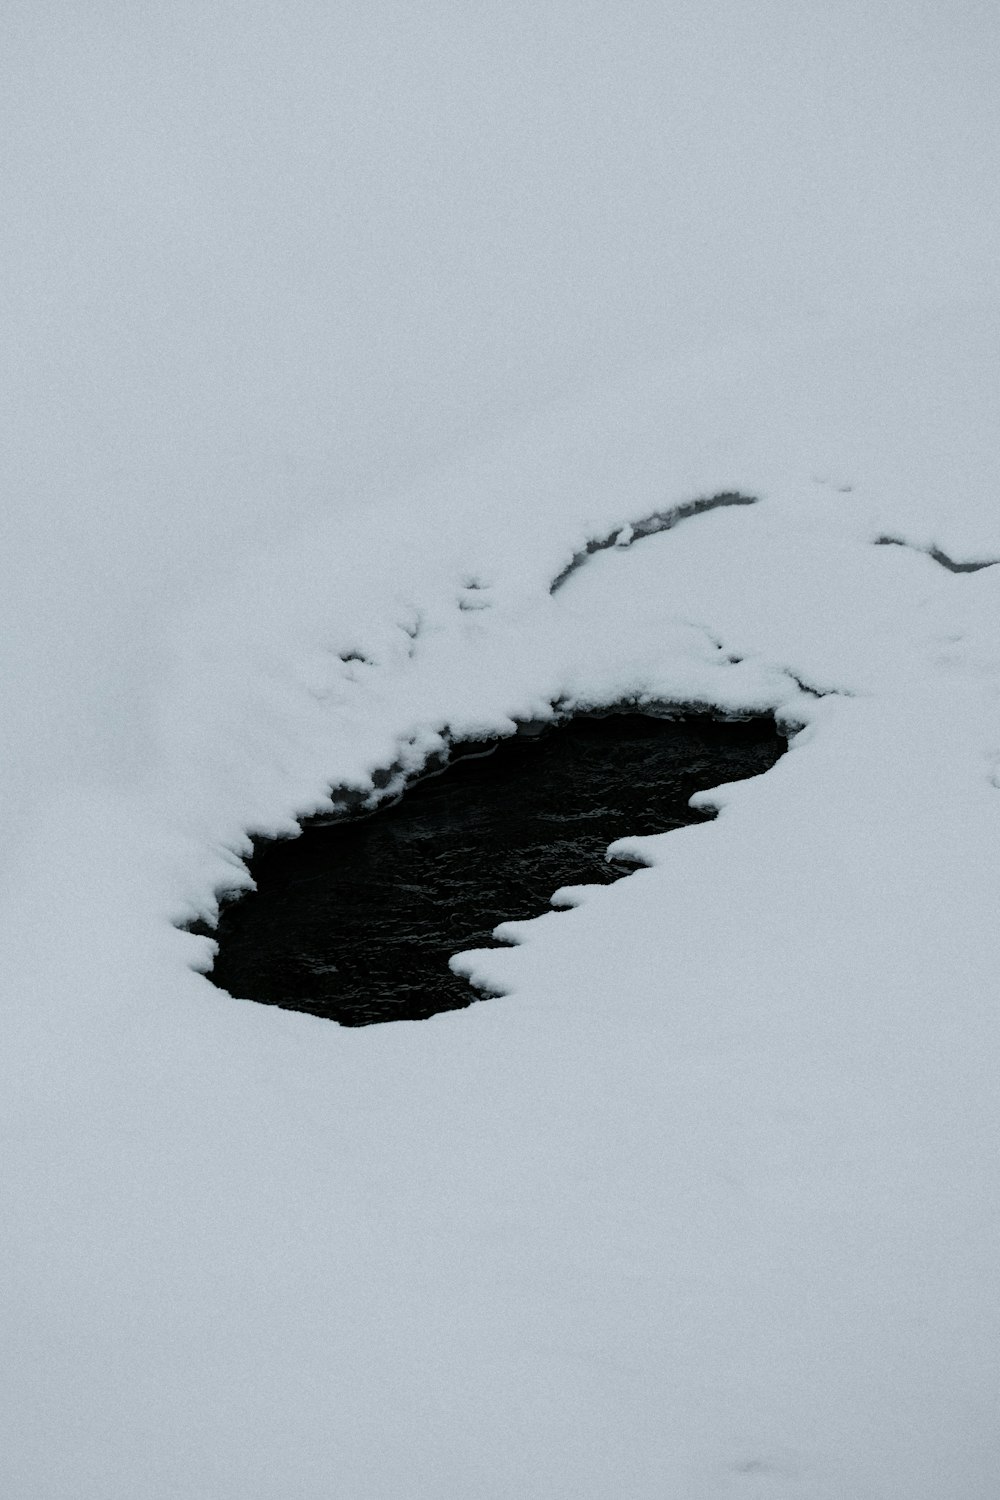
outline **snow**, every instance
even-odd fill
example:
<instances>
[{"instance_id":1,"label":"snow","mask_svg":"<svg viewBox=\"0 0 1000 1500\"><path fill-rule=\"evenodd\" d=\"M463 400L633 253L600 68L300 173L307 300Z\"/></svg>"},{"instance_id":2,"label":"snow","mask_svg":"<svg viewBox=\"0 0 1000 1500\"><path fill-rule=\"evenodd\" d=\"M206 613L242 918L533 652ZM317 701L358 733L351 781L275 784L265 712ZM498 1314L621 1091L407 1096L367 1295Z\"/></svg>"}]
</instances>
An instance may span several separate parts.
<instances>
[{"instance_id":1,"label":"snow","mask_svg":"<svg viewBox=\"0 0 1000 1500\"><path fill-rule=\"evenodd\" d=\"M994 17L976 6L846 5L833 14L760 6L521 7L483 18L449 6L323 7L204 16L185 6L125 25L112 7L14 7L5 21L7 327L0 962L4 979L1 1476L17 1500L453 1500L993 1498L998 1481L997 1053L1000 565L957 574L939 563L1000 560ZM767 775L702 796L715 821L614 846L638 868L615 885L559 892L551 911L499 929L511 944L452 961L497 998L427 1021L350 1030L221 995L204 977L212 942L183 929L244 885L251 834L280 834L387 767L402 781L452 738L511 733L516 721L625 700L778 714L791 748ZM754 504L681 511L736 492Z\"/></svg>"}]
</instances>

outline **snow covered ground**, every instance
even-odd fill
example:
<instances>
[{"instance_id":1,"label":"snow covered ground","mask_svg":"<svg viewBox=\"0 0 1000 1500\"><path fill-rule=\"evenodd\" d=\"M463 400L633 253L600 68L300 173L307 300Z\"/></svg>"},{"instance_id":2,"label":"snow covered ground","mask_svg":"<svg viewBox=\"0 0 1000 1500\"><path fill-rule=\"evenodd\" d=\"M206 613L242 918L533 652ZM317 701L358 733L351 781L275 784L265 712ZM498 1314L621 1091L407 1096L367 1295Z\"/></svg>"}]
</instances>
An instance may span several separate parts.
<instances>
[{"instance_id":1,"label":"snow covered ground","mask_svg":"<svg viewBox=\"0 0 1000 1500\"><path fill-rule=\"evenodd\" d=\"M581 7L322 7L202 17L182 4L140 25L111 6L10 9L6 253L9 257L3 626L3 1163L0 1476L11 1500L895 1500L991 1500L1000 1485L997 912L1000 835L1000 302L995 283L996 19L974 4L805 8L635 4L612 16ZM766 776L710 794L715 821L619 846L642 866L614 886L560 892L553 911L505 930L512 946L454 960L497 997L460 1013L355 1031L225 997L204 980L211 942L182 929L244 883L250 832L278 833L388 765L414 772L445 736L496 735L523 718L625 698L776 712L792 733L790 751ZM644 519L732 491L753 498L642 536Z\"/></svg>"}]
</instances>

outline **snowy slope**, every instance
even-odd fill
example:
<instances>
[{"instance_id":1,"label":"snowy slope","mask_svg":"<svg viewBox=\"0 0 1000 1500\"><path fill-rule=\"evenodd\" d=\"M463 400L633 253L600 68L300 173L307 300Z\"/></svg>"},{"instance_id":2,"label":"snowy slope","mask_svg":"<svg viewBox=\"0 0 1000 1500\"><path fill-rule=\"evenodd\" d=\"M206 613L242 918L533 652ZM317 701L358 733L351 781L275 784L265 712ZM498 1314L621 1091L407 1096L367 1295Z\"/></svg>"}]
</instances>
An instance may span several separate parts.
<instances>
[{"instance_id":1,"label":"snowy slope","mask_svg":"<svg viewBox=\"0 0 1000 1500\"><path fill-rule=\"evenodd\" d=\"M262 569L253 619L214 599L178 644L177 681L163 700L157 773L137 789L52 804L12 910L7 967L16 980L7 1053L9 1289L8 1483L18 1494L679 1495L990 1495L997 1471L991 1389L997 1347L995 1225L996 722L1000 567L956 575L913 548L873 545L886 523L903 533L910 519L798 476L790 461L785 493L687 519L662 533L594 554L550 595L578 531L526 511L522 532L439 530L407 500L368 575L336 539L305 538L288 603L289 555ZM211 891L237 885L244 829L277 829L381 765L417 765L449 733L502 732L558 700L593 705L627 697L776 711L804 728L768 776L718 794L719 820L634 846L649 868L612 887L565 893L559 911L509 933L519 946L455 961L504 997L434 1021L345 1032L319 1021L229 1002L188 967L208 963L207 940L172 930L170 920L211 912ZM639 519L648 498L641 473L632 494L581 494L580 536ZM945 506L934 539L955 548ZM477 478L484 492L501 469L495 457Z\"/></svg>"},{"instance_id":2,"label":"snowy slope","mask_svg":"<svg viewBox=\"0 0 1000 1500\"><path fill-rule=\"evenodd\" d=\"M192 28L185 6L133 29L107 8L12 14L11 284L4 623L3 975L0 1476L13 1500L660 1500L992 1499L998 1487L997 909L1000 644L999 302L992 273L993 18L973 7L847 7L836 17L640 4L615 18L565 5L478 20L449 7L326 10L301 3L292 25L263 5ZM614 886L564 891L538 920L502 929L512 945L453 961L497 998L427 1021L350 1030L223 996L206 981L211 941L182 929L243 884L251 833L280 833L387 766L412 774L446 737L508 733L517 719L628 699L778 713L793 738L767 776L709 794L715 821L618 847L641 867ZM680 518L678 508L734 491L755 501Z\"/></svg>"}]
</instances>

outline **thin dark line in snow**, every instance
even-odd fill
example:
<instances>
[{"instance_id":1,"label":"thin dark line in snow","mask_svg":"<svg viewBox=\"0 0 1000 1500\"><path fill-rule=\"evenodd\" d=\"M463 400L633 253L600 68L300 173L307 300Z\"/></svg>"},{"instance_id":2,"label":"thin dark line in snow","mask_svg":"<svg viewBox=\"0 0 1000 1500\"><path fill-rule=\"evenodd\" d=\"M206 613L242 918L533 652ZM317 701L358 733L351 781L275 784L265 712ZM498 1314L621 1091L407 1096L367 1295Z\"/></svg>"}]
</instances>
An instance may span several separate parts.
<instances>
[{"instance_id":1,"label":"thin dark line in snow","mask_svg":"<svg viewBox=\"0 0 1000 1500\"><path fill-rule=\"evenodd\" d=\"M935 545L928 547L920 547L901 538L887 535L877 537L873 545L880 546L897 546L923 553L952 573L969 573L979 571L1000 564L1000 559L957 561L944 552Z\"/></svg>"},{"instance_id":2,"label":"thin dark line in snow","mask_svg":"<svg viewBox=\"0 0 1000 1500\"><path fill-rule=\"evenodd\" d=\"M796 685L803 694L818 699L829 695L850 697L851 693L842 688L832 687L817 687L810 684L788 667L780 669ZM697 621L685 620L685 624L702 633L705 637L719 652L724 654L728 665L740 665L746 659L727 646L724 640L716 635L705 625Z\"/></svg>"},{"instance_id":3,"label":"thin dark line in snow","mask_svg":"<svg viewBox=\"0 0 1000 1500\"><path fill-rule=\"evenodd\" d=\"M745 495L739 492L723 492L710 497L705 497L682 503L667 510L654 513L588 542L585 547L575 553L569 562L551 583L549 593L553 596L565 583L594 553L616 547L626 547L649 536L671 529L682 521L715 509L730 506L745 506L757 503L757 497Z\"/></svg>"}]
</instances>

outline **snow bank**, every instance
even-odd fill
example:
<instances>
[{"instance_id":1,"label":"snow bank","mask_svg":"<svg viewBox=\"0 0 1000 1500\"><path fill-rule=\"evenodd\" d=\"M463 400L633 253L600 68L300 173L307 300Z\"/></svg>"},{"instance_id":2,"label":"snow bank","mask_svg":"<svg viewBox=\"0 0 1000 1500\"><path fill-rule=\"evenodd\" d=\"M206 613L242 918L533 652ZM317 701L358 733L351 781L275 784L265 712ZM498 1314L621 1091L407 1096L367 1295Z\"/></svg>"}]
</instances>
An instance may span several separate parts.
<instances>
[{"instance_id":1,"label":"snow bank","mask_svg":"<svg viewBox=\"0 0 1000 1500\"><path fill-rule=\"evenodd\" d=\"M580 485L575 525L562 488L551 511L490 503L518 460L514 445L403 500L376 541L360 525L317 528L199 607L179 634L157 717L157 772L127 792L52 803L10 913L5 969L14 979L3 1092L8 1113L8 1482L14 1494L503 1495L989 1495L995 1475L990 1380L998 1342L993 1172L996 931L998 568L955 575L913 547L875 545L887 517L902 532L909 520L889 502L772 466L772 494L594 554L549 592L582 537L608 535L649 510L655 454L622 432L636 459L629 486ZM433 1021L347 1031L227 999L200 977L212 945L169 924L212 915L218 892L240 887L248 831L289 832L337 786L369 787L380 766L412 772L449 737L510 732L514 720L623 699L774 711L795 728L791 751L767 776L711 794L717 821L616 847L649 867L608 888L574 888L571 908L500 929L516 946L456 957L455 968L503 997ZM520 483L559 487L575 443L563 432L523 446ZM934 535L953 547L948 506ZM705 469L703 496L730 471Z\"/></svg>"}]
</instances>

